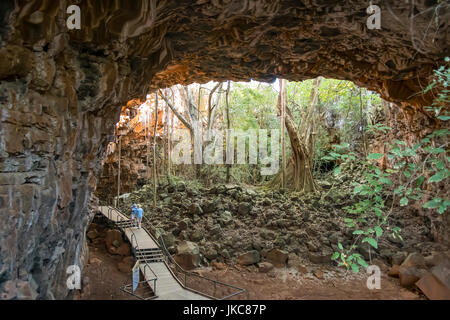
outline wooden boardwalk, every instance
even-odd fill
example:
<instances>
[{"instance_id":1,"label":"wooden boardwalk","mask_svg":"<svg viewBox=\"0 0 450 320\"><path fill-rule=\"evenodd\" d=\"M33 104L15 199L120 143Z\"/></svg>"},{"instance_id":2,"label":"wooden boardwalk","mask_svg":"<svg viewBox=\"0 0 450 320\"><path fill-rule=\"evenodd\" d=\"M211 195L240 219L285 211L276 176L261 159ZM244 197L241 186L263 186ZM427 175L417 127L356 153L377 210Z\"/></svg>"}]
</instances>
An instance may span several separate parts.
<instances>
[{"instance_id":1,"label":"wooden boardwalk","mask_svg":"<svg viewBox=\"0 0 450 320\"><path fill-rule=\"evenodd\" d=\"M174 277L165 263L156 257L162 254L158 245L144 229L139 229L131 224L128 217L112 207L100 206L99 211L106 217L116 223L122 229L129 240L133 248L133 252L138 253L136 257L139 261L139 266L145 279L156 295L156 299L165 300L209 300L208 298L184 288ZM154 288L154 280L156 277L156 288Z\"/></svg>"}]
</instances>

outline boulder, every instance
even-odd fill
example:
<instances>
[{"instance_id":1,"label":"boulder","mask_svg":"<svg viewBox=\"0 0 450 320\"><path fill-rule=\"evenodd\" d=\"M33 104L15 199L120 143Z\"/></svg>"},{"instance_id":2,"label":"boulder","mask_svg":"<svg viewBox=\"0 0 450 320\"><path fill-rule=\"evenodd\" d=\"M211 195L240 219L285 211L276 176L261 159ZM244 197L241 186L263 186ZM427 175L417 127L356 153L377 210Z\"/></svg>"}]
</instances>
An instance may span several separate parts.
<instances>
[{"instance_id":1,"label":"boulder","mask_svg":"<svg viewBox=\"0 0 450 320\"><path fill-rule=\"evenodd\" d=\"M301 262L299 257L294 253L290 253L288 257L287 267L297 269L298 266L301 265Z\"/></svg>"},{"instance_id":2,"label":"boulder","mask_svg":"<svg viewBox=\"0 0 450 320\"><path fill-rule=\"evenodd\" d=\"M243 203L240 203L237 210L240 215L248 215L250 213L251 207L250 203L245 202L241 202Z\"/></svg>"},{"instance_id":3,"label":"boulder","mask_svg":"<svg viewBox=\"0 0 450 320\"><path fill-rule=\"evenodd\" d=\"M192 203L188 208L189 213L192 215L201 215L203 214L203 210L198 203Z\"/></svg>"},{"instance_id":4,"label":"boulder","mask_svg":"<svg viewBox=\"0 0 450 320\"><path fill-rule=\"evenodd\" d=\"M399 273L400 285L406 288L412 287L420 278L424 276L427 272L426 270L411 266L406 267L404 266L400 266L399 271Z\"/></svg>"},{"instance_id":5,"label":"boulder","mask_svg":"<svg viewBox=\"0 0 450 320\"><path fill-rule=\"evenodd\" d=\"M426 268L426 262L424 258L421 254L417 253L410 253L405 260L400 266L401 267L409 267Z\"/></svg>"},{"instance_id":6,"label":"boulder","mask_svg":"<svg viewBox=\"0 0 450 320\"><path fill-rule=\"evenodd\" d=\"M195 230L191 232L189 236L189 239L195 242L201 241L204 237L203 233L199 230Z\"/></svg>"},{"instance_id":7,"label":"boulder","mask_svg":"<svg viewBox=\"0 0 450 320\"><path fill-rule=\"evenodd\" d=\"M178 224L178 229L181 231L185 230L189 227L190 223L189 219L185 219L181 220Z\"/></svg>"},{"instance_id":8,"label":"boulder","mask_svg":"<svg viewBox=\"0 0 450 320\"><path fill-rule=\"evenodd\" d=\"M445 253L439 252L433 252L431 255L424 258L426 263L427 267L433 267L438 265L442 263L450 263L450 260Z\"/></svg>"},{"instance_id":9,"label":"boulder","mask_svg":"<svg viewBox=\"0 0 450 320\"><path fill-rule=\"evenodd\" d=\"M287 246L286 245L286 241L280 236L276 239L275 238L274 245L274 246L283 247Z\"/></svg>"},{"instance_id":10,"label":"boulder","mask_svg":"<svg viewBox=\"0 0 450 320\"><path fill-rule=\"evenodd\" d=\"M260 256L259 252L255 250L252 250L240 255L237 260L237 263L245 266L254 264L259 262L260 260Z\"/></svg>"},{"instance_id":11,"label":"boulder","mask_svg":"<svg viewBox=\"0 0 450 320\"><path fill-rule=\"evenodd\" d=\"M406 252L398 252L393 255L392 256L392 262L391 260L392 265L397 265L399 266L404 262L408 255Z\"/></svg>"},{"instance_id":12,"label":"boulder","mask_svg":"<svg viewBox=\"0 0 450 320\"><path fill-rule=\"evenodd\" d=\"M265 240L273 240L276 236L276 235L273 231L264 229L260 233L261 238Z\"/></svg>"},{"instance_id":13,"label":"boulder","mask_svg":"<svg viewBox=\"0 0 450 320\"><path fill-rule=\"evenodd\" d=\"M113 229L109 230L108 230L105 235L105 244L107 249L115 245L116 248L120 246L123 242L122 234L119 230Z\"/></svg>"},{"instance_id":14,"label":"boulder","mask_svg":"<svg viewBox=\"0 0 450 320\"><path fill-rule=\"evenodd\" d=\"M177 247L177 253L180 254L188 254L192 255L199 254L199 247L195 243L188 241L182 241Z\"/></svg>"},{"instance_id":15,"label":"boulder","mask_svg":"<svg viewBox=\"0 0 450 320\"><path fill-rule=\"evenodd\" d=\"M26 281L18 280L16 286L17 299L20 300L34 300L37 298L38 294L32 287L29 282Z\"/></svg>"},{"instance_id":16,"label":"boulder","mask_svg":"<svg viewBox=\"0 0 450 320\"><path fill-rule=\"evenodd\" d=\"M253 249L257 251L261 251L263 247L263 244L258 240L256 239L252 241L251 245L251 249Z\"/></svg>"},{"instance_id":17,"label":"boulder","mask_svg":"<svg viewBox=\"0 0 450 320\"><path fill-rule=\"evenodd\" d=\"M258 271L261 273L266 273L272 270L274 267L271 263L267 262L260 262L262 263L258 263Z\"/></svg>"},{"instance_id":18,"label":"boulder","mask_svg":"<svg viewBox=\"0 0 450 320\"><path fill-rule=\"evenodd\" d=\"M205 254L204 254L207 259L211 261L217 258L218 256L218 252L214 248L210 247L205 250Z\"/></svg>"},{"instance_id":19,"label":"boulder","mask_svg":"<svg viewBox=\"0 0 450 320\"><path fill-rule=\"evenodd\" d=\"M93 229L87 232L87 237L91 240L92 240L96 239L99 235L97 231L98 230Z\"/></svg>"},{"instance_id":20,"label":"boulder","mask_svg":"<svg viewBox=\"0 0 450 320\"><path fill-rule=\"evenodd\" d=\"M13 280L7 280L1 287L0 301L1 300L11 300L15 298L17 296L16 285Z\"/></svg>"},{"instance_id":21,"label":"boulder","mask_svg":"<svg viewBox=\"0 0 450 320\"><path fill-rule=\"evenodd\" d=\"M390 270L389 269L388 274L391 278L392 277L398 278L399 276L399 267L400 269L399 265L394 264Z\"/></svg>"},{"instance_id":22,"label":"boulder","mask_svg":"<svg viewBox=\"0 0 450 320\"><path fill-rule=\"evenodd\" d=\"M423 292L428 299L433 300L450 300L450 289L446 286L440 281L433 275L433 274L429 273L424 276L418 281L416 282L416 286Z\"/></svg>"},{"instance_id":23,"label":"boulder","mask_svg":"<svg viewBox=\"0 0 450 320\"><path fill-rule=\"evenodd\" d=\"M131 250L129 245L130 244L124 243L115 251L115 254L122 256L130 256L131 254Z\"/></svg>"},{"instance_id":24,"label":"boulder","mask_svg":"<svg viewBox=\"0 0 450 320\"><path fill-rule=\"evenodd\" d=\"M162 236L162 238L166 247L167 248L171 247L175 245L175 235L174 237L173 233L164 233Z\"/></svg>"},{"instance_id":25,"label":"boulder","mask_svg":"<svg viewBox=\"0 0 450 320\"><path fill-rule=\"evenodd\" d=\"M233 220L232 214L228 211L224 211L226 212L221 213L219 218L219 222L222 226L226 226L230 224Z\"/></svg>"},{"instance_id":26,"label":"boulder","mask_svg":"<svg viewBox=\"0 0 450 320\"><path fill-rule=\"evenodd\" d=\"M175 261L183 268L187 270L191 270L196 268L196 267L200 266L200 258L199 254L187 254L181 253L183 254L176 254L174 257Z\"/></svg>"},{"instance_id":27,"label":"boulder","mask_svg":"<svg viewBox=\"0 0 450 320\"><path fill-rule=\"evenodd\" d=\"M220 253L221 256L226 259L230 259L231 257L231 256L228 250L227 249L223 249Z\"/></svg>"},{"instance_id":28,"label":"boulder","mask_svg":"<svg viewBox=\"0 0 450 320\"><path fill-rule=\"evenodd\" d=\"M288 252L278 249L275 248L267 252L266 257L266 259L270 262L276 267L283 267L285 266L289 256Z\"/></svg>"},{"instance_id":29,"label":"boulder","mask_svg":"<svg viewBox=\"0 0 450 320\"><path fill-rule=\"evenodd\" d=\"M215 201L206 201L202 203L201 209L203 209L203 212L208 213L212 213L216 211L216 205Z\"/></svg>"},{"instance_id":30,"label":"boulder","mask_svg":"<svg viewBox=\"0 0 450 320\"><path fill-rule=\"evenodd\" d=\"M431 272L437 279L441 281L443 285L445 285L449 290L450 288L450 264L448 261L444 261L438 265L431 268Z\"/></svg>"},{"instance_id":31,"label":"boulder","mask_svg":"<svg viewBox=\"0 0 450 320\"><path fill-rule=\"evenodd\" d=\"M324 279L324 272L321 270L315 270L313 273L316 278L321 280Z\"/></svg>"},{"instance_id":32,"label":"boulder","mask_svg":"<svg viewBox=\"0 0 450 320\"><path fill-rule=\"evenodd\" d=\"M212 226L210 230L211 235L217 235L221 234L222 230L220 225L218 224L216 224Z\"/></svg>"},{"instance_id":33,"label":"boulder","mask_svg":"<svg viewBox=\"0 0 450 320\"><path fill-rule=\"evenodd\" d=\"M177 253L174 257L175 261L183 268L187 270L190 270L200 266L200 260L199 247L195 243L188 241L182 241L177 247Z\"/></svg>"},{"instance_id":34,"label":"boulder","mask_svg":"<svg viewBox=\"0 0 450 320\"><path fill-rule=\"evenodd\" d=\"M330 264L331 262L331 258L333 253L329 250L327 251L325 250L321 252L309 252L308 255L310 261L317 264Z\"/></svg>"}]
</instances>

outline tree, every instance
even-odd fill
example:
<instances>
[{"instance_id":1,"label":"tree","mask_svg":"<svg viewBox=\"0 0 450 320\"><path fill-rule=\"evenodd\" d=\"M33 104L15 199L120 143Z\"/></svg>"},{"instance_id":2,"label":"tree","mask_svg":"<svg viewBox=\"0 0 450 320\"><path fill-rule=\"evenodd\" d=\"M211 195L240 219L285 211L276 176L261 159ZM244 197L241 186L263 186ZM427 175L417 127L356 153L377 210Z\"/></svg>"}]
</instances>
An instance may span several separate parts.
<instances>
[{"instance_id":1,"label":"tree","mask_svg":"<svg viewBox=\"0 0 450 320\"><path fill-rule=\"evenodd\" d=\"M169 108L173 111L174 114L190 132L191 142L194 149L194 158L196 174L196 178L200 178L201 172L201 156L203 151L202 136L201 138L202 129L205 125L208 131L213 128L222 92L221 89L223 85L222 83L218 83L213 88L208 95L207 110L204 103L203 92L208 89L200 87L197 94L198 99L196 104L194 97L195 95L193 86L175 87L182 99L184 107L182 113L175 107L173 102L160 90L159 91L160 96L164 99ZM208 112L204 120L204 111Z\"/></svg>"},{"instance_id":2,"label":"tree","mask_svg":"<svg viewBox=\"0 0 450 320\"><path fill-rule=\"evenodd\" d=\"M228 82L226 94L226 108L227 128L227 152L231 149L230 144L231 143L232 143L230 136L229 137L231 125L230 116L229 97L231 83L229 80ZM226 183L230 183L230 176L231 164L227 164L226 167Z\"/></svg>"},{"instance_id":3,"label":"tree","mask_svg":"<svg viewBox=\"0 0 450 320\"><path fill-rule=\"evenodd\" d=\"M296 124L290 108L286 105L283 106L283 102L287 104L286 93L286 86L280 86L280 92L278 102L278 108L281 114L283 107L285 107L285 124L289 137L291 145L291 155L290 159L286 165L286 169L279 173L272 181L269 185L275 187L282 185L283 174L286 178L285 184L288 189L303 192L309 192L317 190L313 177L312 168L314 156L315 128L315 110L317 105L320 85L322 78L320 77L314 80L313 89L310 96L310 105L306 116L301 123L301 132Z\"/></svg>"}]
</instances>

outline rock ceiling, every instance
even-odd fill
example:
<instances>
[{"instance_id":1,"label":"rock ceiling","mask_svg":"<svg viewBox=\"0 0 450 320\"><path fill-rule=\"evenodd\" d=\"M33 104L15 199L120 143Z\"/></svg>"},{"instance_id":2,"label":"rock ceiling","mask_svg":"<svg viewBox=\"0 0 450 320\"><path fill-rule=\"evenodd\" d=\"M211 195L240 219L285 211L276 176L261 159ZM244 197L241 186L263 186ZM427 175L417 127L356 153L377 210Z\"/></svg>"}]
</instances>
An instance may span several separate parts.
<instances>
[{"instance_id":1,"label":"rock ceiling","mask_svg":"<svg viewBox=\"0 0 450 320\"><path fill-rule=\"evenodd\" d=\"M29 49L53 43L58 36L66 38L73 47L118 62L126 60L133 74L133 89L142 90L144 86L163 87L178 83L203 82L211 80L250 80L271 81L278 77L294 80L302 80L320 75L349 80L378 91L385 97L398 102L408 100L420 90L420 84L424 84L431 71L449 52L449 7L444 3L438 5L436 1L379 1L381 29L369 30L365 24L371 15L367 13L368 1L293 0L289 1L270 0L158 1L153 0L81 1L81 29L68 32L63 25L67 16L63 1L18 1L21 5L14 7L15 41ZM420 103L416 95L410 103Z\"/></svg>"}]
</instances>

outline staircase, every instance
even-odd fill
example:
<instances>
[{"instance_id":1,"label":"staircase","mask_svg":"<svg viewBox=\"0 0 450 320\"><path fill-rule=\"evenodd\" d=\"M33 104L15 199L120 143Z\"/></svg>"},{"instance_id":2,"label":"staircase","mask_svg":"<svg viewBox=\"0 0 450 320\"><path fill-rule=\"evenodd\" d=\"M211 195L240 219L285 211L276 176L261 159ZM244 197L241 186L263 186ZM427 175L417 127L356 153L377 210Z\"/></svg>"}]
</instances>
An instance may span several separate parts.
<instances>
[{"instance_id":1,"label":"staircase","mask_svg":"<svg viewBox=\"0 0 450 320\"><path fill-rule=\"evenodd\" d=\"M164 256L162 252L159 248L151 248L149 249L139 249L135 251L135 255L137 260L144 263L149 263L164 262Z\"/></svg>"}]
</instances>

